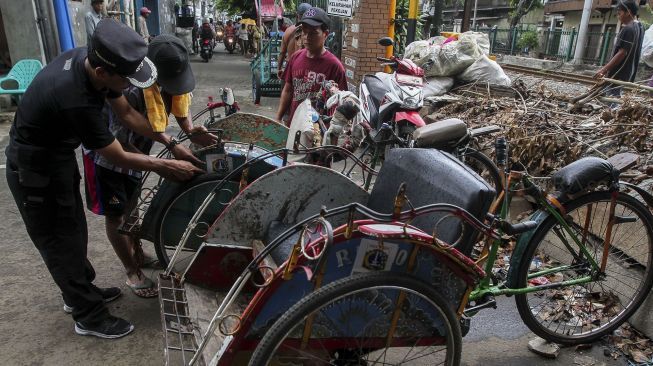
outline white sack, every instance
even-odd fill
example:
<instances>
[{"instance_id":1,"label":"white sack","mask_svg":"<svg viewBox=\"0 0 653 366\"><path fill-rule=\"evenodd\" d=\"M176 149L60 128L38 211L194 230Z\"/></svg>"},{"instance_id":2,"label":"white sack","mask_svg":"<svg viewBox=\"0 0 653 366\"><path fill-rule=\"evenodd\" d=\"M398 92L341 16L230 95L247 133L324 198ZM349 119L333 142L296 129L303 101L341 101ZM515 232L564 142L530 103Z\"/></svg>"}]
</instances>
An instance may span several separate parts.
<instances>
[{"instance_id":1,"label":"white sack","mask_svg":"<svg viewBox=\"0 0 653 366\"><path fill-rule=\"evenodd\" d=\"M509 86L511 85L511 80L505 73L498 63L489 59L487 56L483 55L479 60L475 62L459 75L458 74L458 79L469 82L478 81L478 82L489 83L494 85Z\"/></svg>"},{"instance_id":2,"label":"white sack","mask_svg":"<svg viewBox=\"0 0 653 366\"><path fill-rule=\"evenodd\" d=\"M650 67L653 67L653 25L651 25L647 31L646 29L644 36L642 46L642 50L640 60Z\"/></svg>"},{"instance_id":3,"label":"white sack","mask_svg":"<svg viewBox=\"0 0 653 366\"><path fill-rule=\"evenodd\" d=\"M423 91L424 95L424 98L434 96L438 96L446 94L453 86L454 82L454 77L430 77L432 78L427 78L427 82L425 83Z\"/></svg>"}]
</instances>

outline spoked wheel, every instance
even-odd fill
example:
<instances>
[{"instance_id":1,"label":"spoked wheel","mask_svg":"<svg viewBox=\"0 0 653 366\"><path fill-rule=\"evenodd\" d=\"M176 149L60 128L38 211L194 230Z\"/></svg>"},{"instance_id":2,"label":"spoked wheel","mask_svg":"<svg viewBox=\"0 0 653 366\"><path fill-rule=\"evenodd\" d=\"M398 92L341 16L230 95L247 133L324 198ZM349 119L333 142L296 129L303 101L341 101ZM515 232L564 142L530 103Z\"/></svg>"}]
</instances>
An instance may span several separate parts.
<instances>
[{"instance_id":1,"label":"spoked wheel","mask_svg":"<svg viewBox=\"0 0 653 366\"><path fill-rule=\"evenodd\" d=\"M631 196L619 193L616 201L615 218L607 254L607 260L604 273L594 273L587 257L581 254L570 236L552 216L543 221L534 234L518 269L518 283L520 287L555 283L593 276L594 280L586 283L547 289L526 294L516 295L516 302L520 315L528 327L539 336L557 343L574 344L591 342L609 333L625 321L639 307L650 291L653 279L651 269L653 257L653 218L644 205ZM596 192L588 194L568 203L566 219L573 232L588 249L592 257L600 267L604 254L605 241L609 221L610 192Z\"/></svg>"},{"instance_id":2,"label":"spoked wheel","mask_svg":"<svg viewBox=\"0 0 653 366\"><path fill-rule=\"evenodd\" d=\"M459 324L451 307L432 286L414 277L404 274L385 272L359 274L333 282L300 300L272 325L259 344L248 365L448 365L458 365L460 361L462 339Z\"/></svg>"},{"instance_id":3,"label":"spoked wheel","mask_svg":"<svg viewBox=\"0 0 653 366\"><path fill-rule=\"evenodd\" d=\"M491 159L484 154L472 148L467 148L458 153L459 160L469 167L486 181L490 186L494 188L497 194L503 190L503 184L500 172L497 166L493 163Z\"/></svg>"}]
</instances>

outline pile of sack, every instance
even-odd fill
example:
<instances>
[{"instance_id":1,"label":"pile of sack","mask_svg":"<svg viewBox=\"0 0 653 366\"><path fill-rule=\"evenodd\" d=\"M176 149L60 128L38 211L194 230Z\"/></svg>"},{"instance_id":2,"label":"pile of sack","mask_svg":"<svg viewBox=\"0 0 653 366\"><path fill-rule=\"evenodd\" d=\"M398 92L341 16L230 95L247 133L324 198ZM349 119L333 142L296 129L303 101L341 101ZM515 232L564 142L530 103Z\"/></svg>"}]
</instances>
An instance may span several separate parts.
<instances>
[{"instance_id":1,"label":"pile of sack","mask_svg":"<svg viewBox=\"0 0 653 366\"><path fill-rule=\"evenodd\" d=\"M497 63L489 58L490 44L488 35L484 33L468 31L457 36L448 37L438 36L422 41L416 41L408 45L405 50L404 57L410 59L425 70L425 75L428 82L424 89L424 97L442 95L448 92L457 80L464 82L471 82L475 81L504 86L511 86L511 80Z\"/></svg>"}]
</instances>

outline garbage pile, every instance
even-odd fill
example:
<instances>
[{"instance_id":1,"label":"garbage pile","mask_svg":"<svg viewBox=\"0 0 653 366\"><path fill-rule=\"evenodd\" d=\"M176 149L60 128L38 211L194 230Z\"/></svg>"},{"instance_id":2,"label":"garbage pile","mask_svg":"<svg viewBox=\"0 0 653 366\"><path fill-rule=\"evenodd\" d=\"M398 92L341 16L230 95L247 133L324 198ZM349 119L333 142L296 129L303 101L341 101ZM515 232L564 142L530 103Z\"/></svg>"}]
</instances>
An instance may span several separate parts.
<instances>
[{"instance_id":1,"label":"garbage pile","mask_svg":"<svg viewBox=\"0 0 653 366\"><path fill-rule=\"evenodd\" d=\"M483 82L456 88L446 95L432 99L433 103L424 114L427 123L449 118L460 118L471 127L480 127L488 125L499 125L510 144L511 158L523 164L531 175L548 177L556 170L582 157L597 156L606 159L619 153L632 153L638 155L639 160L636 166L630 170L622 173L622 177L637 184L653 174L653 140L648 132L653 128L653 107L645 97L626 95L623 99L620 108L613 110L599 101L593 101L580 106L571 103L572 96L553 93L542 82L536 90L528 89L517 80L511 87L496 87ZM479 143L488 154L493 154L493 137Z\"/></svg>"},{"instance_id":2,"label":"garbage pile","mask_svg":"<svg viewBox=\"0 0 653 366\"><path fill-rule=\"evenodd\" d=\"M404 57L411 60L424 69L427 82L424 89L425 97L442 95L449 91L457 82L465 83L478 81L491 83L495 85L510 86L510 78L505 74L500 66L489 58L490 46L488 34L471 31L449 37L438 36L422 41L413 42L406 47Z\"/></svg>"}]
</instances>

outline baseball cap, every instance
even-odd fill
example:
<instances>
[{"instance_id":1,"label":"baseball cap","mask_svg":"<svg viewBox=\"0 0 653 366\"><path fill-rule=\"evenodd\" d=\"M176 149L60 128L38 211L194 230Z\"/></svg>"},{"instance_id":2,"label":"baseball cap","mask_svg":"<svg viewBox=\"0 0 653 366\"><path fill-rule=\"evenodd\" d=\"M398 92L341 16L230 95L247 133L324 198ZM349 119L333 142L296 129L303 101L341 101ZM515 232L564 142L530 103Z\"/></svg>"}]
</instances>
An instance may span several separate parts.
<instances>
[{"instance_id":1,"label":"baseball cap","mask_svg":"<svg viewBox=\"0 0 653 366\"><path fill-rule=\"evenodd\" d=\"M163 90L172 95L179 95L191 92L195 87L195 80L194 75L190 66L187 50L179 38L171 35L161 35L156 37L149 45L148 50L148 57L152 60L158 71L157 83L161 86Z\"/></svg>"},{"instance_id":2,"label":"baseball cap","mask_svg":"<svg viewBox=\"0 0 653 366\"><path fill-rule=\"evenodd\" d=\"M146 57L148 48L142 37L131 28L115 20L106 18L102 20L98 23L91 40L91 44L88 50L88 56L92 58L104 67L128 79L131 84L140 88L146 88L152 85L155 81L157 77L157 70L153 63Z\"/></svg>"},{"instance_id":3,"label":"baseball cap","mask_svg":"<svg viewBox=\"0 0 653 366\"><path fill-rule=\"evenodd\" d=\"M310 26L320 26L323 24L330 28L330 19L326 12L320 8L316 7L312 7L306 11L300 20L299 24L306 24Z\"/></svg>"},{"instance_id":4,"label":"baseball cap","mask_svg":"<svg viewBox=\"0 0 653 366\"><path fill-rule=\"evenodd\" d=\"M146 14L150 14L152 12L146 7L142 7L140 10L140 14L142 15Z\"/></svg>"},{"instance_id":5,"label":"baseball cap","mask_svg":"<svg viewBox=\"0 0 653 366\"><path fill-rule=\"evenodd\" d=\"M304 13L312 7L310 4L306 3L302 3L297 6L297 16L302 17Z\"/></svg>"}]
</instances>

